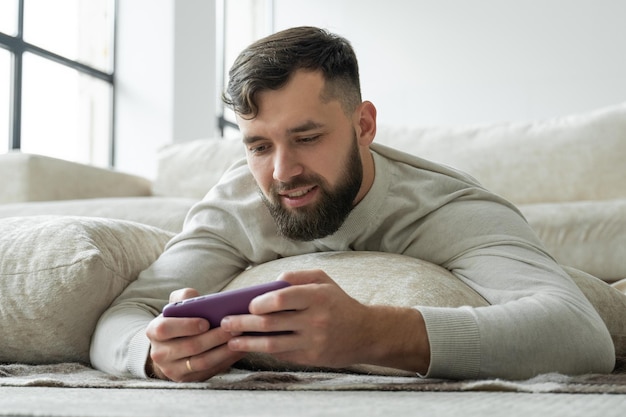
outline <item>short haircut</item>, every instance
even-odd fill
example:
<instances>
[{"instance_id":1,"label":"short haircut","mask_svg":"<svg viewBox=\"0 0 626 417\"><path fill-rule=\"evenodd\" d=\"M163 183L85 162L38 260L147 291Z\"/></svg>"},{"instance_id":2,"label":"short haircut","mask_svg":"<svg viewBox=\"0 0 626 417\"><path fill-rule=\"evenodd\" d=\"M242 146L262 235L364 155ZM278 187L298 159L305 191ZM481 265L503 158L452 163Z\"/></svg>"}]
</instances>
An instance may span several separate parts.
<instances>
[{"instance_id":1,"label":"short haircut","mask_svg":"<svg viewBox=\"0 0 626 417\"><path fill-rule=\"evenodd\" d=\"M344 38L319 28L311 27L296 27L275 33L252 44L240 53L230 70L228 87L222 97L223 101L242 117L253 118L258 114L258 105L256 99L259 92L279 89L285 85L297 70L321 71L325 81L325 88L322 96L322 100L338 99L345 113L350 115L361 102L360 80L356 55L350 43Z\"/></svg>"}]
</instances>

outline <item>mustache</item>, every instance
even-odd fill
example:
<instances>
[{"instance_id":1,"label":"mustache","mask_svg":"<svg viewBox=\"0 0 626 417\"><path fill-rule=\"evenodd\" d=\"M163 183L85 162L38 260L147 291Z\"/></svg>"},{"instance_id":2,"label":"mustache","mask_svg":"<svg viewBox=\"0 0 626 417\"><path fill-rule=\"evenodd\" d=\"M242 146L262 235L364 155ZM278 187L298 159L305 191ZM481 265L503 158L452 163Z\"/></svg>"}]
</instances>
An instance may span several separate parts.
<instances>
[{"instance_id":1,"label":"mustache","mask_svg":"<svg viewBox=\"0 0 626 417\"><path fill-rule=\"evenodd\" d=\"M270 192L275 193L279 193L284 192L300 187L304 187L317 185L321 183L318 177L313 175L307 175L309 176L294 178L293 180L286 182L274 182L270 187Z\"/></svg>"}]
</instances>

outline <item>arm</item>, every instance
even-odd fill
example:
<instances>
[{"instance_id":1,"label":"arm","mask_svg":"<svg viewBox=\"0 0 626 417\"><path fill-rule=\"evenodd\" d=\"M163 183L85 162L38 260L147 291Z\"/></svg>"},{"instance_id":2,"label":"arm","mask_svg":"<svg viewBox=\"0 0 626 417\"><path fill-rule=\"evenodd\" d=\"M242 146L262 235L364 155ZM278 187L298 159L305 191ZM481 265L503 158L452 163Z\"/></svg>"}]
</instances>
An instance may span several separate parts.
<instances>
[{"instance_id":1,"label":"arm","mask_svg":"<svg viewBox=\"0 0 626 417\"><path fill-rule=\"evenodd\" d=\"M454 378L500 377L512 379L528 378L545 372L560 372L566 374L578 374L592 372L611 372L615 358L613 344L605 325L593 307L566 273L543 249L541 244L521 216L504 204L491 201L473 202L460 201L438 210L439 219L429 225L429 256L438 257L439 263L484 297L491 305L487 307L457 309L418 307L425 320L431 346L431 361L428 376Z\"/></svg>"}]
</instances>

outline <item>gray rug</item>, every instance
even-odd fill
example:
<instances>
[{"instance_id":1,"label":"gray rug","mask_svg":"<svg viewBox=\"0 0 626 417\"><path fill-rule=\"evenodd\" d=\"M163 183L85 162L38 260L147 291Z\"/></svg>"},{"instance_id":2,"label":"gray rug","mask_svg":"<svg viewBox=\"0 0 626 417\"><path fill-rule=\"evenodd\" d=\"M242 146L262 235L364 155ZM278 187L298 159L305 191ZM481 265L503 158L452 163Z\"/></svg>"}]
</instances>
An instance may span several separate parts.
<instances>
[{"instance_id":1,"label":"gray rug","mask_svg":"<svg viewBox=\"0 0 626 417\"><path fill-rule=\"evenodd\" d=\"M0 364L0 386L23 387L33 386L39 387L96 388L232 390L316 391L434 391L438 392L477 391L544 393L593 393L626 394L626 360L620 359L612 375L592 374L572 377L559 374L544 374L528 380L514 381L495 379L460 381L425 379L409 377L385 376L327 372L284 372L252 371L236 369L201 383L178 383L156 380L147 380L115 377L77 363L67 363L46 365Z\"/></svg>"}]
</instances>

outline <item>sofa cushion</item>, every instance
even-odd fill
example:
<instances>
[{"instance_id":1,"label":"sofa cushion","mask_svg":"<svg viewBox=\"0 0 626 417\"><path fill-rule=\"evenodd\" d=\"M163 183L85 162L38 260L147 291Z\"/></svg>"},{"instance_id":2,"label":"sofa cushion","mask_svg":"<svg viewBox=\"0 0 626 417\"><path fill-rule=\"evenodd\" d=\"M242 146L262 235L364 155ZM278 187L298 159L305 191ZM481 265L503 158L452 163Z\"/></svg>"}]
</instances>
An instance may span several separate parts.
<instances>
[{"instance_id":1,"label":"sofa cushion","mask_svg":"<svg viewBox=\"0 0 626 417\"><path fill-rule=\"evenodd\" d=\"M151 182L144 178L120 172L49 157L18 152L11 152L0 156L0 176L3 182L0 188L0 203L35 201L79 199L102 197L146 196L151 194Z\"/></svg>"},{"instance_id":2,"label":"sofa cushion","mask_svg":"<svg viewBox=\"0 0 626 417\"><path fill-rule=\"evenodd\" d=\"M517 204L587 200L605 200L626 197L624 182L626 167L622 157L626 154L626 103L586 113L533 122L503 123L453 128L437 127L411 128L398 127L390 128L380 127L375 141L422 157L451 166L471 174L487 188L507 198Z\"/></svg>"},{"instance_id":3,"label":"sofa cushion","mask_svg":"<svg viewBox=\"0 0 626 417\"><path fill-rule=\"evenodd\" d=\"M486 306L487 302L477 293L445 269L427 262L401 255L375 252L322 252L279 259L248 269L231 282L224 290L234 289L274 280L284 271L307 269L322 269L350 295L364 304L380 304L409 307L418 305L451 307L466 306ZM594 306L608 327L614 342L617 354L621 356L626 355L626 322L623 318L626 311L626 295L597 278L573 268L564 268ZM254 354L240 363L242 367L258 369L302 369L296 365L279 361L267 355ZM349 368L353 371L396 375L405 373L397 370L370 366L359 366Z\"/></svg>"},{"instance_id":4,"label":"sofa cushion","mask_svg":"<svg viewBox=\"0 0 626 417\"><path fill-rule=\"evenodd\" d=\"M197 200L188 198L162 197L121 197L119 198L99 198L76 200L47 201L34 203L30 202L6 204L0 204L0 218L19 216L56 215L99 217L132 221L145 224L176 233L181 231L186 216L189 210Z\"/></svg>"},{"instance_id":5,"label":"sofa cushion","mask_svg":"<svg viewBox=\"0 0 626 417\"><path fill-rule=\"evenodd\" d=\"M232 139L200 139L192 141L171 144L161 149L158 154L158 167L157 176L153 184L153 194L159 196L169 196L202 199L211 188L216 184L223 174L232 164L245 156L245 150L240 140Z\"/></svg>"},{"instance_id":6,"label":"sofa cushion","mask_svg":"<svg viewBox=\"0 0 626 417\"><path fill-rule=\"evenodd\" d=\"M157 258L173 234L156 228L126 221L79 217L34 216L0 219L0 351L0 362L45 363L76 361L89 363L90 339L98 319L108 306L137 275Z\"/></svg>"},{"instance_id":7,"label":"sofa cushion","mask_svg":"<svg viewBox=\"0 0 626 417\"><path fill-rule=\"evenodd\" d=\"M626 253L626 198L603 201L591 201L519 205L520 209L549 251L559 263L579 269L608 282L612 282L626 277L626 263L623 258Z\"/></svg>"}]
</instances>

